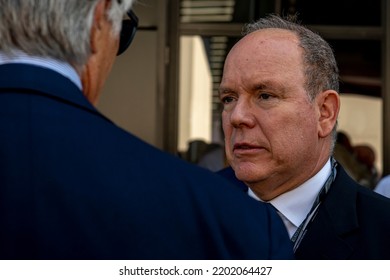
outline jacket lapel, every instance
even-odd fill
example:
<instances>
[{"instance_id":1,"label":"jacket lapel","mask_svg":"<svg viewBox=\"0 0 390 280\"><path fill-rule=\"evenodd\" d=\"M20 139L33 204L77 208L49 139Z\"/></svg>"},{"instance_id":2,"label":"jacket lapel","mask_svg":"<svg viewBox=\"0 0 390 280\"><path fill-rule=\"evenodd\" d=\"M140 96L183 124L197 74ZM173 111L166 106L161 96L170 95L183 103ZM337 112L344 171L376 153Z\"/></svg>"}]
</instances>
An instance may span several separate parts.
<instances>
[{"instance_id":1,"label":"jacket lapel","mask_svg":"<svg viewBox=\"0 0 390 280\"><path fill-rule=\"evenodd\" d=\"M357 193L355 188L350 186L356 184L351 180L340 165L337 169L337 176L328 193L323 203L320 207L317 216L307 230L307 232L296 252L296 258L301 259L349 259L353 253L353 249L351 245L354 239L354 232L359 228L356 210L356 201Z\"/></svg>"}]
</instances>

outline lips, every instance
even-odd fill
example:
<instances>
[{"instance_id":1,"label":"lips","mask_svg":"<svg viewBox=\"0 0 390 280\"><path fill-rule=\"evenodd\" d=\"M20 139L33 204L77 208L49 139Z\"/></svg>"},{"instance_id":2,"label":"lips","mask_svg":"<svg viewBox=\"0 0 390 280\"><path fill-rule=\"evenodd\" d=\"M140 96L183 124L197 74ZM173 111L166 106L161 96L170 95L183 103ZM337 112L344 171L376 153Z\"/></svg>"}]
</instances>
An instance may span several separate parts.
<instances>
[{"instance_id":1,"label":"lips","mask_svg":"<svg viewBox=\"0 0 390 280\"><path fill-rule=\"evenodd\" d=\"M247 150L260 149L263 148L257 145L254 145L246 143L236 143L233 148L233 151L240 150Z\"/></svg>"}]
</instances>

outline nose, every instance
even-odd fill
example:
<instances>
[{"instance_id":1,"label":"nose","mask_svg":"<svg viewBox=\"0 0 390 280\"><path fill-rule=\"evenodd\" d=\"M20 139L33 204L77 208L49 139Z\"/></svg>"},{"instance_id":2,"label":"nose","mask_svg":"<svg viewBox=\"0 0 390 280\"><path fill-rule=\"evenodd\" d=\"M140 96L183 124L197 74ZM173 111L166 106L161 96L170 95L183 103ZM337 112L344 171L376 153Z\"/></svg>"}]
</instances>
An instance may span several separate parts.
<instances>
[{"instance_id":1,"label":"nose","mask_svg":"<svg viewBox=\"0 0 390 280\"><path fill-rule=\"evenodd\" d=\"M230 113L230 121L232 126L238 128L246 127L250 128L254 127L255 123L255 116L253 110L253 106L250 102L250 100L246 99L239 98Z\"/></svg>"}]
</instances>

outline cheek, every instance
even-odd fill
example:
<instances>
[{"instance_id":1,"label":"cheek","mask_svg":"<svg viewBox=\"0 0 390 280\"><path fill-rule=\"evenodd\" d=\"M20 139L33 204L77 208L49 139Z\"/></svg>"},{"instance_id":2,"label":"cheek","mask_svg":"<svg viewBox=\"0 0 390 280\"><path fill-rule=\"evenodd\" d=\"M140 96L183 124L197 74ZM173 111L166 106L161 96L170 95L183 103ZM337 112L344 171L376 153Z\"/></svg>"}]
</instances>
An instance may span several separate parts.
<instances>
[{"instance_id":1,"label":"cheek","mask_svg":"<svg viewBox=\"0 0 390 280\"><path fill-rule=\"evenodd\" d=\"M312 153L312 148L316 147L316 143L318 139L317 123L312 120L314 119L304 119L306 120L302 120L301 125L296 127L297 133L293 143L292 143L296 148L298 153L299 152L300 152L304 154L308 154Z\"/></svg>"},{"instance_id":2,"label":"cheek","mask_svg":"<svg viewBox=\"0 0 390 280\"><path fill-rule=\"evenodd\" d=\"M282 155L281 157L287 158L300 153L308 153L313 143L317 137L317 124L313 116L314 112L312 110L302 113L290 112L274 119L278 120L269 124L268 130L265 130L271 146L275 153Z\"/></svg>"},{"instance_id":3,"label":"cheek","mask_svg":"<svg viewBox=\"0 0 390 280\"><path fill-rule=\"evenodd\" d=\"M225 150L226 156L228 160L231 158L231 148L230 150L231 143L230 138L231 140L232 130L232 125L231 127L229 120L228 122L228 117L227 113L223 112L222 115L222 126L224 137L225 146Z\"/></svg>"},{"instance_id":4,"label":"cheek","mask_svg":"<svg viewBox=\"0 0 390 280\"><path fill-rule=\"evenodd\" d=\"M117 51L118 53L120 39L120 35L116 36L113 40L113 44L114 46L113 48L113 52L115 55L116 57Z\"/></svg>"},{"instance_id":5,"label":"cheek","mask_svg":"<svg viewBox=\"0 0 390 280\"><path fill-rule=\"evenodd\" d=\"M231 127L229 121L229 117L227 113L226 112L222 112L222 117L221 115L222 123L222 128L226 139L227 135L227 134L231 133Z\"/></svg>"},{"instance_id":6,"label":"cheek","mask_svg":"<svg viewBox=\"0 0 390 280\"><path fill-rule=\"evenodd\" d=\"M109 75L111 71L115 61L118 48L118 42L120 42L116 39L112 39L114 40L108 45L110 45L108 51L107 49L107 53L110 55L105 56L104 61L104 67L103 74L106 78Z\"/></svg>"}]
</instances>

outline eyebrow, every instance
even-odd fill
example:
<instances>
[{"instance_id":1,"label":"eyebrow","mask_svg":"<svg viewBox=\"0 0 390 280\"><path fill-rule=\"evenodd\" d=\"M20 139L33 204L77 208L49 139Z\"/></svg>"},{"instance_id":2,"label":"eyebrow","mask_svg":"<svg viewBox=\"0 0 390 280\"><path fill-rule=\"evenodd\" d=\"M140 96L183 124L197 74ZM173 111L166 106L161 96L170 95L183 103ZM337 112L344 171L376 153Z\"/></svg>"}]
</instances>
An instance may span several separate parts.
<instances>
[{"instance_id":1,"label":"eyebrow","mask_svg":"<svg viewBox=\"0 0 390 280\"><path fill-rule=\"evenodd\" d=\"M255 83L253 83L250 87L250 91L253 92L265 90L266 91L273 91L281 93L285 92L285 88L283 84L279 82L271 80L267 79L269 80L262 81ZM231 88L232 87L228 87L221 86L218 90L219 96L226 94L237 94L237 91Z\"/></svg>"},{"instance_id":2,"label":"eyebrow","mask_svg":"<svg viewBox=\"0 0 390 280\"><path fill-rule=\"evenodd\" d=\"M254 91L259 90L261 90L269 88L273 88L275 87L275 83L271 82L270 81L267 86L267 83L261 82L262 83L253 84L250 89ZM228 87L219 87L218 92L220 93L218 94L236 93L236 91Z\"/></svg>"},{"instance_id":3,"label":"eyebrow","mask_svg":"<svg viewBox=\"0 0 390 280\"><path fill-rule=\"evenodd\" d=\"M233 93L237 92L231 89L232 88L225 87L219 87L218 91L219 95Z\"/></svg>"},{"instance_id":4,"label":"eyebrow","mask_svg":"<svg viewBox=\"0 0 390 280\"><path fill-rule=\"evenodd\" d=\"M286 90L285 84L282 83L278 81L271 80L267 80L257 83L253 84L251 88L252 91L271 91L276 93L283 94L287 91Z\"/></svg>"},{"instance_id":5,"label":"eyebrow","mask_svg":"<svg viewBox=\"0 0 390 280\"><path fill-rule=\"evenodd\" d=\"M264 83L257 83L259 84L254 84L251 88L251 90L263 90L269 88L273 88L272 84L271 86L267 85Z\"/></svg>"}]
</instances>

